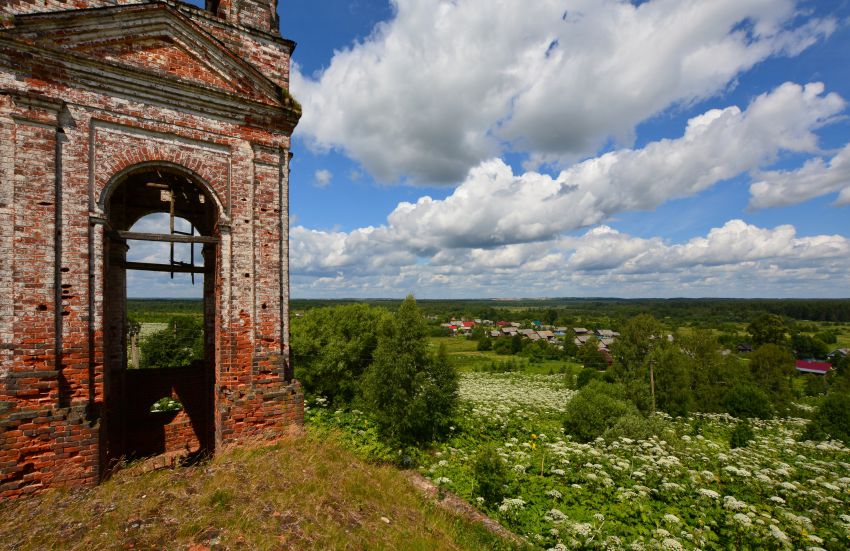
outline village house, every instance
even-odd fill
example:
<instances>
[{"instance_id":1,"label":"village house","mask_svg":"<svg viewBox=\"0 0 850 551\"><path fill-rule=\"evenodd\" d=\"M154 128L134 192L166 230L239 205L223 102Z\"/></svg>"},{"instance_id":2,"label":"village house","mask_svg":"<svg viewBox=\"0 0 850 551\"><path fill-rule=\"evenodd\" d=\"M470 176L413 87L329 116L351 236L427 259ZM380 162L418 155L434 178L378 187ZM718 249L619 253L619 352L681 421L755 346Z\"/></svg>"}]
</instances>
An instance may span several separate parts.
<instances>
[{"instance_id":1,"label":"village house","mask_svg":"<svg viewBox=\"0 0 850 551\"><path fill-rule=\"evenodd\" d=\"M822 362L803 360L796 360L796 368L799 373L804 373L821 375L825 375L832 370L832 365L827 362Z\"/></svg>"}]
</instances>

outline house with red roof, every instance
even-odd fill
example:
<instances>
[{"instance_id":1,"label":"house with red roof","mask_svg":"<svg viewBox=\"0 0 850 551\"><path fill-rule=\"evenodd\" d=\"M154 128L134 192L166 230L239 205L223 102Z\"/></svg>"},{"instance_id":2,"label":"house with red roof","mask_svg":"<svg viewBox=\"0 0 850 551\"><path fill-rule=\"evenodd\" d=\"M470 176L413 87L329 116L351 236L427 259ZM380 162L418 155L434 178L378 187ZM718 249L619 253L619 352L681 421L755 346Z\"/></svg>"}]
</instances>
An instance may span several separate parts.
<instances>
[{"instance_id":1,"label":"house with red roof","mask_svg":"<svg viewBox=\"0 0 850 551\"><path fill-rule=\"evenodd\" d=\"M819 362L804 360L796 360L796 368L799 373L807 373L825 375L832 369L832 365L827 362Z\"/></svg>"}]
</instances>

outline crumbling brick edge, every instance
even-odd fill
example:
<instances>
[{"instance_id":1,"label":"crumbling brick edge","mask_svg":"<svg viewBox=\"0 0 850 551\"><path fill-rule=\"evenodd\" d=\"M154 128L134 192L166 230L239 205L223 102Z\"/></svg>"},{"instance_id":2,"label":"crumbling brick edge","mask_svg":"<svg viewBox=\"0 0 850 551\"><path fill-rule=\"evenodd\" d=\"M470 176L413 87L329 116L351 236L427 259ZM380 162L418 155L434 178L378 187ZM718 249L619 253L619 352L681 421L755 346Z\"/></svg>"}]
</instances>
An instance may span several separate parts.
<instances>
[{"instance_id":1,"label":"crumbling brick edge","mask_svg":"<svg viewBox=\"0 0 850 551\"><path fill-rule=\"evenodd\" d=\"M481 512L464 500L452 493L438 488L428 479L416 471L407 470L402 473L416 489L428 499L433 500L436 506L446 511L459 516L470 522L482 525L486 530L522 547L529 546L528 542L503 526L498 522Z\"/></svg>"}]
</instances>

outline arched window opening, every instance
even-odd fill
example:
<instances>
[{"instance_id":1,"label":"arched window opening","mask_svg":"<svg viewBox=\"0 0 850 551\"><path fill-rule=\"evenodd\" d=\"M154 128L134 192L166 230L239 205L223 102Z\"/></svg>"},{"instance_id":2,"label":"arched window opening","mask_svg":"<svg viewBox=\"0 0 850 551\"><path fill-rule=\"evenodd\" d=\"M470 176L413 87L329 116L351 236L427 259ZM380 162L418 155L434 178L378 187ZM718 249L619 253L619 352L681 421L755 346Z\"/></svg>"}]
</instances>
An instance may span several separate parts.
<instances>
[{"instance_id":1,"label":"arched window opening","mask_svg":"<svg viewBox=\"0 0 850 551\"><path fill-rule=\"evenodd\" d=\"M207 188L184 168L172 166L140 166L115 181L104 205L107 215L104 309L106 331L106 386L108 449L107 462L162 454L177 457L201 455L213 451L215 425L214 421L216 276L218 204Z\"/></svg>"},{"instance_id":2,"label":"arched window opening","mask_svg":"<svg viewBox=\"0 0 850 551\"><path fill-rule=\"evenodd\" d=\"M128 240L127 261L127 288L128 322L127 327L128 369L142 369L187 367L205 360L204 287L203 256L197 243ZM197 236L197 232L193 224L188 220L165 213L154 213L139 219L129 231L139 234L147 234Z\"/></svg>"}]
</instances>

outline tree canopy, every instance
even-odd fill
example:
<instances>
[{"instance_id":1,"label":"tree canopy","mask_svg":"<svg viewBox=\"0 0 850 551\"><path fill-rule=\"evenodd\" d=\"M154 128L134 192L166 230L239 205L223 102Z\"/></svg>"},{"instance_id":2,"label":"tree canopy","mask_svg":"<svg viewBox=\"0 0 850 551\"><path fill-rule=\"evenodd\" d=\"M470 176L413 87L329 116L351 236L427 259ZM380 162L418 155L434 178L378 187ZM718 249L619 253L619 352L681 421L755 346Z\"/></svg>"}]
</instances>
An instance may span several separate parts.
<instances>
[{"instance_id":1,"label":"tree canopy","mask_svg":"<svg viewBox=\"0 0 850 551\"><path fill-rule=\"evenodd\" d=\"M374 360L363 376L362 388L364 401L372 414L382 434L390 440L404 444L416 444L433 439L445 431L452 421L458 399L458 377L454 367L450 364L443 347L436 355L430 352L425 319L410 294L395 314L383 320L374 354Z\"/></svg>"}]
</instances>

